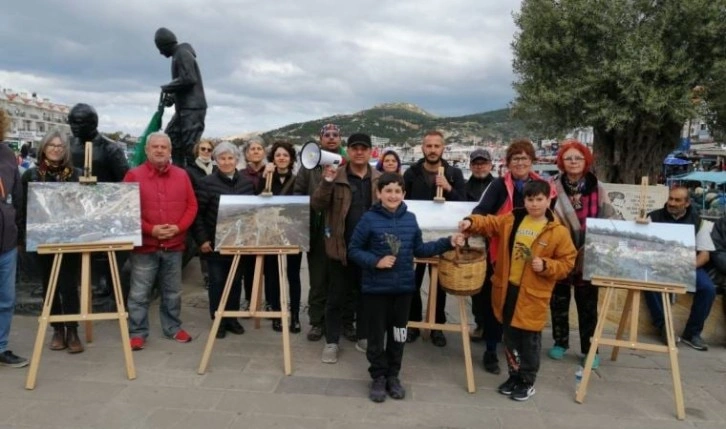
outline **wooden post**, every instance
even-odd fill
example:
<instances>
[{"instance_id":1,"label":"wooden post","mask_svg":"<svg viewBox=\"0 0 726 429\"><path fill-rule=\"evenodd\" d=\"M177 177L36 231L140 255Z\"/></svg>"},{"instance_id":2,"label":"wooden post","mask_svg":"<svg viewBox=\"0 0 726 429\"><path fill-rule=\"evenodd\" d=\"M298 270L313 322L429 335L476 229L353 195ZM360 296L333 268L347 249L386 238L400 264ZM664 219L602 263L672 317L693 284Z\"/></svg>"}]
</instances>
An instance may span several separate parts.
<instances>
[{"instance_id":1,"label":"wooden post","mask_svg":"<svg viewBox=\"0 0 726 429\"><path fill-rule=\"evenodd\" d=\"M445 198L443 196L443 189L441 186L437 186L436 195L433 200L438 203L442 203L445 202ZM444 177L444 168L442 165L438 170L438 176L440 177Z\"/></svg>"},{"instance_id":2,"label":"wooden post","mask_svg":"<svg viewBox=\"0 0 726 429\"><path fill-rule=\"evenodd\" d=\"M638 217L635 219L636 223L643 224L647 224L651 221L647 217L647 213L646 206L647 202L648 184L648 176L643 176L641 180L640 198L639 205Z\"/></svg>"},{"instance_id":3,"label":"wooden post","mask_svg":"<svg viewBox=\"0 0 726 429\"><path fill-rule=\"evenodd\" d=\"M97 178L92 175L93 149L93 145L92 141L85 142L84 163L83 175L79 179L79 183L89 184L93 184L97 183Z\"/></svg>"},{"instance_id":4,"label":"wooden post","mask_svg":"<svg viewBox=\"0 0 726 429\"><path fill-rule=\"evenodd\" d=\"M273 195L271 189L272 184L273 174L271 171L266 177L265 187L263 191L260 195L264 197L269 197Z\"/></svg>"},{"instance_id":5,"label":"wooden post","mask_svg":"<svg viewBox=\"0 0 726 429\"><path fill-rule=\"evenodd\" d=\"M127 320L128 316L124 305L115 251L133 250L133 243L89 243L67 244L54 244L38 245L38 254L54 254L54 258L48 288L43 305L29 370L26 380L26 389L31 390L35 388L37 375L43 348L43 343L48 325L53 322L84 321L86 329L86 337L89 343L92 339L92 320L118 320L119 324L126 367L127 377L132 381L136 376L130 346ZM81 297L80 314L50 315L52 301L55 294L60 268L64 253L81 253L82 268L81 273ZM108 254L117 309L115 313L92 313L90 299L91 290L90 285L90 255L95 252L104 252Z\"/></svg>"}]
</instances>

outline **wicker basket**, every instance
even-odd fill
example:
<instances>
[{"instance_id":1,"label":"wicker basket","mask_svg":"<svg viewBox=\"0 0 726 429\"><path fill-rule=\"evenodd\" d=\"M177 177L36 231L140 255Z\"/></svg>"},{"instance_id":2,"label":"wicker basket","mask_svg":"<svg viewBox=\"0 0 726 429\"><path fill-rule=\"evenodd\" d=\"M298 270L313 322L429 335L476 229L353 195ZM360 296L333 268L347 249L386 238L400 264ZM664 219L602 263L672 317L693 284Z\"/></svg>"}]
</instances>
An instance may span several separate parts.
<instances>
[{"instance_id":1,"label":"wicker basket","mask_svg":"<svg viewBox=\"0 0 726 429\"><path fill-rule=\"evenodd\" d=\"M486 273L486 256L484 250L465 247L460 249L458 246L455 250L445 252L441 257L438 265L439 271L439 284L447 293L462 296L469 296L474 295L480 291L482 287Z\"/></svg>"}]
</instances>

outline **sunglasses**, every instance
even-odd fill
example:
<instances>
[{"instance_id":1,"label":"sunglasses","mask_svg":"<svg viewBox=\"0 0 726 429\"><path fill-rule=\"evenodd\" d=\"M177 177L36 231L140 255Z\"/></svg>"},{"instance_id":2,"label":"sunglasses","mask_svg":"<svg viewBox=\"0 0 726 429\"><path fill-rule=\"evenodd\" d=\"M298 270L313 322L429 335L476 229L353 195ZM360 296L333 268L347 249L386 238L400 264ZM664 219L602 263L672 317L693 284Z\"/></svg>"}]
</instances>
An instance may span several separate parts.
<instances>
[{"instance_id":1,"label":"sunglasses","mask_svg":"<svg viewBox=\"0 0 726 429\"><path fill-rule=\"evenodd\" d=\"M339 137L339 133L325 133L323 136L326 138L337 138Z\"/></svg>"},{"instance_id":2,"label":"sunglasses","mask_svg":"<svg viewBox=\"0 0 726 429\"><path fill-rule=\"evenodd\" d=\"M213 150L212 148L202 147L201 147L198 149L202 152L212 152Z\"/></svg>"}]
</instances>

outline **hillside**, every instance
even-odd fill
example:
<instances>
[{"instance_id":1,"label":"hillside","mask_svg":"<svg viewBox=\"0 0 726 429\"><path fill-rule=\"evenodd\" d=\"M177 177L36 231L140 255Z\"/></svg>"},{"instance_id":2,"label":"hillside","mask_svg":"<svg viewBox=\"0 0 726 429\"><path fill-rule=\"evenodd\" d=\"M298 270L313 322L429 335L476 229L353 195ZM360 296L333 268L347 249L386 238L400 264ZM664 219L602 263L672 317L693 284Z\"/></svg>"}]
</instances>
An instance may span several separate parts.
<instances>
[{"instance_id":1,"label":"hillside","mask_svg":"<svg viewBox=\"0 0 726 429\"><path fill-rule=\"evenodd\" d=\"M423 132L430 129L440 129L446 136L447 143L476 144L483 142L506 142L517 136L527 136L529 133L522 122L511 118L509 109L503 109L457 117L438 117L429 113L417 106L409 103L386 103L349 115L337 115L306 122L292 124L262 134L267 139L285 138L297 143L317 138L320 128L327 123L335 123L341 127L345 136L358 131L365 132L377 137L389 138L392 145L401 145L405 143L419 144Z\"/></svg>"}]
</instances>

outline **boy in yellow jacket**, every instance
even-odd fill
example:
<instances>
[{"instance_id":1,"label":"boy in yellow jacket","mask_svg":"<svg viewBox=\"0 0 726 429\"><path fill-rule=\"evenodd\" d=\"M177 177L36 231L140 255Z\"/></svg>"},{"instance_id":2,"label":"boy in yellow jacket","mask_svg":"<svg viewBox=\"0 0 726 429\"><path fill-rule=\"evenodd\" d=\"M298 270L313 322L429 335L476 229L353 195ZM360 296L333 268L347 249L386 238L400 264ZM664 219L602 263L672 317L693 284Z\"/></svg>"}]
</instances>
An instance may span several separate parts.
<instances>
[{"instance_id":1,"label":"boy in yellow jacket","mask_svg":"<svg viewBox=\"0 0 726 429\"><path fill-rule=\"evenodd\" d=\"M526 183L523 190L525 208L514 209L511 213L498 216L471 215L459 222L459 230L470 235L476 234L500 238L497 253L497 261L492 279L492 305L495 316L503 326L503 339L509 372L509 379L498 387L498 391L514 400L525 401L535 393L534 384L540 364L541 332L546 322L548 309L555 282L566 277L573 268L577 253L566 227L560 224L550 209L550 184L542 180L534 180Z\"/></svg>"}]
</instances>

